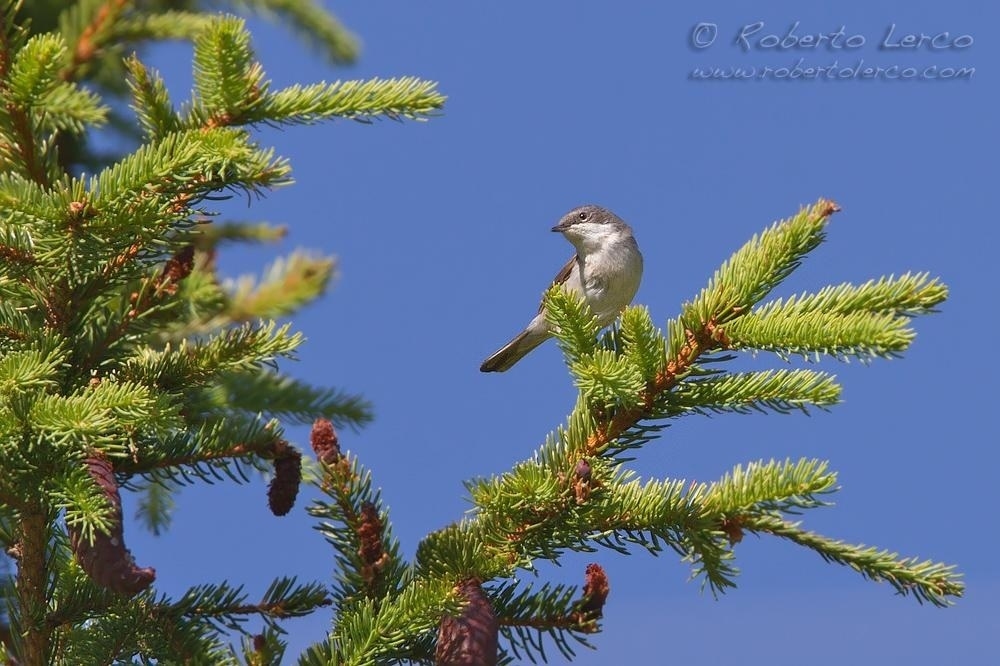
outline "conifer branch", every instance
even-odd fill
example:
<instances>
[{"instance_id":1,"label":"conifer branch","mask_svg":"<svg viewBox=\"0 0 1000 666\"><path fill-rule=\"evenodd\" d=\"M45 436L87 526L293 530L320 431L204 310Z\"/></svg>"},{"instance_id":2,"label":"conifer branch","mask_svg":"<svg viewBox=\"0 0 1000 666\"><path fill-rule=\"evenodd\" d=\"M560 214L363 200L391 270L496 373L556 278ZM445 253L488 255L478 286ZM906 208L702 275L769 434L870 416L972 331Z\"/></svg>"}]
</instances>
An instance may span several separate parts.
<instances>
[{"instance_id":1,"label":"conifer branch","mask_svg":"<svg viewBox=\"0 0 1000 666\"><path fill-rule=\"evenodd\" d=\"M185 121L186 125L213 128L251 124L306 124L337 117L348 118L366 122L380 116L392 118L421 118L441 108L446 98L436 92L436 84L411 77L322 83L305 86L297 85L272 93L261 64L255 61L248 34L241 20L230 17L221 19L195 38L195 61L194 74L197 97Z\"/></svg>"},{"instance_id":2,"label":"conifer branch","mask_svg":"<svg viewBox=\"0 0 1000 666\"><path fill-rule=\"evenodd\" d=\"M357 39L333 14L323 8L313 0L232 0L234 4L246 6L265 14L273 12L285 18L297 32L310 41L322 47L332 62L336 64L352 64L355 60L359 49Z\"/></svg>"},{"instance_id":3,"label":"conifer branch","mask_svg":"<svg viewBox=\"0 0 1000 666\"><path fill-rule=\"evenodd\" d=\"M161 140L170 133L181 130L181 121L174 111L164 82L157 71L147 68L135 55L125 60L125 66L129 74L127 81L132 95L132 107L135 111L146 138Z\"/></svg>"},{"instance_id":4,"label":"conifer branch","mask_svg":"<svg viewBox=\"0 0 1000 666\"><path fill-rule=\"evenodd\" d=\"M903 558L892 552L862 545L853 545L800 529L797 523L792 523L772 515L757 515L739 518L740 525L746 530L775 535L815 551L826 561L833 562L850 567L866 578L878 582L888 582L901 596L912 596L920 603L928 602L935 606L943 607L951 605L955 597L962 597L966 586L960 581L961 575L955 572L955 567L913 557Z\"/></svg>"},{"instance_id":5,"label":"conifer branch","mask_svg":"<svg viewBox=\"0 0 1000 666\"><path fill-rule=\"evenodd\" d=\"M215 250L223 243L238 241L243 242L274 242L286 238L288 234L288 227L284 225L273 225L266 223L260 223L224 222L216 221L204 228L195 241L199 249L207 252Z\"/></svg>"},{"instance_id":6,"label":"conifer branch","mask_svg":"<svg viewBox=\"0 0 1000 666\"><path fill-rule=\"evenodd\" d=\"M852 356L862 359L896 356L909 347L915 336L907 318L890 314L859 312L841 315L819 312L802 315L791 315L778 311L773 311L767 315L760 315L754 312L728 324L725 329L729 348L772 351L784 357L792 354L806 356L823 354L842 359Z\"/></svg>"},{"instance_id":7,"label":"conifer branch","mask_svg":"<svg viewBox=\"0 0 1000 666\"><path fill-rule=\"evenodd\" d=\"M114 34L117 41L136 42L146 40L194 40L198 34L210 28L217 17L213 15L181 10L169 10L156 13L142 13L124 16L114 24Z\"/></svg>"},{"instance_id":8,"label":"conifer branch","mask_svg":"<svg viewBox=\"0 0 1000 666\"><path fill-rule=\"evenodd\" d=\"M319 419L314 423L310 439L321 466L322 475L320 488L333 502L316 501L307 509L310 515L326 520L316 527L335 549L340 566L333 598L339 610L364 601L370 602L376 611L387 597L398 590L403 578L404 567L399 552L399 546L390 529L387 512L382 508L379 494L371 488L371 476L356 459L341 453L337 434L331 421Z\"/></svg>"},{"instance_id":9,"label":"conifer branch","mask_svg":"<svg viewBox=\"0 0 1000 666\"><path fill-rule=\"evenodd\" d=\"M336 426L356 429L370 422L373 417L370 403L359 396L332 389L319 389L272 371L263 370L250 373L241 372L221 375L218 386L225 393L230 406L251 413L260 413L287 423L306 423L321 417L331 420Z\"/></svg>"},{"instance_id":10,"label":"conifer branch","mask_svg":"<svg viewBox=\"0 0 1000 666\"><path fill-rule=\"evenodd\" d=\"M336 273L335 260L324 257L315 257L303 252L296 252L286 257L275 260L267 269L259 282L252 277L245 277L226 285L232 292L227 313L235 322L263 318L267 319L286 316L323 294Z\"/></svg>"},{"instance_id":11,"label":"conifer branch","mask_svg":"<svg viewBox=\"0 0 1000 666\"><path fill-rule=\"evenodd\" d=\"M80 33L72 50L72 57L62 71L60 76L66 81L71 81L78 78L82 69L91 62L114 34L113 28L119 18L132 3L131 0L106 0L100 4L90 3L83 3L83 7L94 9L85 26Z\"/></svg>"},{"instance_id":12,"label":"conifer branch","mask_svg":"<svg viewBox=\"0 0 1000 666\"><path fill-rule=\"evenodd\" d=\"M48 173L41 155L36 136L32 129L27 109L12 98L9 80L10 73L8 64L14 60L7 31L3 31L0 43L0 61L3 65L2 78L0 78L0 97L3 101L6 119L4 136L0 138L3 143L2 154L10 155L5 159L4 170L20 174L46 188L49 183ZM4 16L5 22L10 19Z\"/></svg>"},{"instance_id":13,"label":"conifer branch","mask_svg":"<svg viewBox=\"0 0 1000 666\"><path fill-rule=\"evenodd\" d=\"M5 275L17 280L24 274L30 275L30 269L37 265L38 261L31 249L32 245L31 237L22 229L0 223L0 275Z\"/></svg>"},{"instance_id":14,"label":"conifer branch","mask_svg":"<svg viewBox=\"0 0 1000 666\"><path fill-rule=\"evenodd\" d=\"M111 602L101 607L95 617L85 623L63 628L60 634L60 656L64 664L109 664L134 661L138 655L149 661L165 661L176 660L183 663L237 666L237 662L230 657L228 646L222 641L217 628L204 620L162 611L162 607L147 595L139 595L126 604Z\"/></svg>"},{"instance_id":15,"label":"conifer branch","mask_svg":"<svg viewBox=\"0 0 1000 666\"><path fill-rule=\"evenodd\" d=\"M796 513L802 510L825 506L818 496L837 491L836 474L829 472L826 461L804 458L794 462L790 460L751 463L744 467L737 465L720 480L709 485L701 495L706 511L725 515L753 511L768 513Z\"/></svg>"},{"instance_id":16,"label":"conifer branch","mask_svg":"<svg viewBox=\"0 0 1000 666\"><path fill-rule=\"evenodd\" d=\"M157 472L166 471L188 467L197 470L203 469L206 464L225 462L231 460L241 460L252 456L264 459L274 456L274 448L279 440L277 433L267 433L261 440L235 444L222 449L197 448L170 456L164 456L157 459L149 459L140 464L123 460L117 468L123 473L133 474L138 473L150 475L155 478ZM194 443L198 438L191 438Z\"/></svg>"},{"instance_id":17,"label":"conifer branch","mask_svg":"<svg viewBox=\"0 0 1000 666\"><path fill-rule=\"evenodd\" d=\"M382 116L396 120L404 118L417 119L429 116L442 108L446 98L437 92L435 83L410 77L387 79L371 79L364 81L340 81L329 84L320 83L307 86L292 86L269 96L259 114L267 116L268 121L285 124L311 124L325 119L339 117L367 122Z\"/></svg>"},{"instance_id":18,"label":"conifer branch","mask_svg":"<svg viewBox=\"0 0 1000 666\"><path fill-rule=\"evenodd\" d=\"M49 625L60 630L62 656L66 663L114 663L123 659L132 659L137 652L147 659L169 660L181 657L188 663L237 664L228 655L228 649L221 639L224 632L233 631L249 636L245 624L249 618L258 617L265 622L269 633L277 632L277 621L302 616L330 604L324 587L316 583L298 584L294 578L283 577L273 581L258 603L249 603L242 586L233 587L227 583L195 586L175 601L165 597L155 601L148 593L131 599L126 607L120 598L94 596L79 590L91 603L81 607L84 598L62 600L61 608L75 607L77 614L71 615L64 611L50 616ZM77 623L88 616L95 616L83 627Z\"/></svg>"},{"instance_id":19,"label":"conifer branch","mask_svg":"<svg viewBox=\"0 0 1000 666\"><path fill-rule=\"evenodd\" d=\"M247 616L259 616L273 626L273 621L306 615L318 608L328 606L331 602L324 586L318 583L298 584L294 577L283 577L273 581L258 603L247 603L242 586L234 588L227 584L198 586L190 590L180 599L174 602L162 601L154 611L154 615L168 616L178 616L205 621L215 626L220 630L229 629L245 632L243 625Z\"/></svg>"},{"instance_id":20,"label":"conifer branch","mask_svg":"<svg viewBox=\"0 0 1000 666\"><path fill-rule=\"evenodd\" d=\"M176 295L179 283L189 275L193 269L194 251L193 246L186 246L170 259L159 273L144 278L129 297L130 305L121 315L116 325L106 331L101 340L91 348L89 355L80 363L80 369L86 371L100 364L109 350L133 329L134 322L148 313L165 299ZM139 243L133 243L123 256L118 257L112 263L105 267L104 276L106 280L110 278L109 272L115 268L123 267L134 260L140 249Z\"/></svg>"},{"instance_id":21,"label":"conifer branch","mask_svg":"<svg viewBox=\"0 0 1000 666\"><path fill-rule=\"evenodd\" d=\"M171 491L164 480L132 482L131 486L139 496L135 516L153 535L159 536L170 526L175 505Z\"/></svg>"},{"instance_id":22,"label":"conifer branch","mask_svg":"<svg viewBox=\"0 0 1000 666\"><path fill-rule=\"evenodd\" d=\"M335 663L367 664L376 663L390 663L406 658L416 657L425 662L429 661L433 653L414 653L416 646L425 645L419 641L421 636L438 628L440 619L446 615L458 615L462 609L459 593L452 581L420 578L412 581L397 594L386 599L377 608L371 601L361 601L345 609L338 618L330 643L306 654L300 663L313 664L329 663L320 655L329 654L327 658Z\"/></svg>"},{"instance_id":23,"label":"conifer branch","mask_svg":"<svg viewBox=\"0 0 1000 666\"><path fill-rule=\"evenodd\" d=\"M822 239L824 225L837 206L823 200L753 239L720 268L705 290L668 326L665 338L656 331L644 307L627 308L617 329L602 337L595 349L596 323L583 301L553 287L545 297L545 310L581 393L567 425L552 435L534 457L505 475L468 485L477 513L474 518L433 534L418 548L417 567L428 575L460 571L464 561L480 580L511 575L516 567L530 567L534 558L558 559L563 549L588 550L600 545L626 554L636 544L655 554L667 546L684 556L715 593L734 585L733 548L750 524L825 505L818 497L834 490L835 478L821 461L756 463L735 469L716 483L687 485L682 481L640 483L618 469L621 452L648 442L654 429L643 422L693 412L802 409L834 405L841 391L831 375L805 370L727 373L703 367L722 351L739 348L740 323L758 311L750 309L786 276ZM927 311L947 294L940 284L921 274L856 286L842 285L763 308L773 320L826 315L828 305L838 317L855 317L868 329L860 336L869 343L898 319ZM847 563L847 556L833 551L830 560ZM774 335L788 343L789 332ZM466 560L466 552L481 554Z\"/></svg>"},{"instance_id":24,"label":"conifer branch","mask_svg":"<svg viewBox=\"0 0 1000 666\"><path fill-rule=\"evenodd\" d=\"M670 354L655 376L636 398L636 406L620 410L609 417L597 420L583 450L583 457L598 455L650 413L660 395L670 390L689 373L702 355L717 349L727 347L725 329L721 326L745 313L796 267L803 256L821 242L823 229L828 218L840 209L832 201L821 200L783 225L775 224L767 235L756 236L717 271L713 279L694 302L686 305L680 319L681 327L673 326L669 339ZM682 332L683 342L678 342L678 330ZM747 261L751 253L755 260Z\"/></svg>"},{"instance_id":25,"label":"conifer branch","mask_svg":"<svg viewBox=\"0 0 1000 666\"><path fill-rule=\"evenodd\" d=\"M167 346L161 352L143 348L125 360L122 370L125 377L152 386L174 389L183 388L188 390L211 386L219 377L224 378L230 373L252 373L274 364L277 359L293 357L294 352L302 342L301 334L290 334L290 324L278 326L273 322L248 323L219 332L201 341L192 343L185 339L175 346Z\"/></svg>"},{"instance_id":26,"label":"conifer branch","mask_svg":"<svg viewBox=\"0 0 1000 666\"><path fill-rule=\"evenodd\" d=\"M898 278L891 276L868 281L860 286L847 283L825 287L814 293L805 293L785 299L779 298L765 304L755 310L757 316L765 317L780 311L787 316L798 316L819 312L835 315L843 315L859 312L912 316L934 312L934 308L948 297L948 288L936 278L932 279L928 273L905 273Z\"/></svg>"},{"instance_id":27,"label":"conifer branch","mask_svg":"<svg viewBox=\"0 0 1000 666\"><path fill-rule=\"evenodd\" d=\"M833 376L821 372L782 369L744 373L733 373L701 379L693 379L679 384L675 390L665 394L661 402L667 412L686 413L737 412L742 413L771 410L784 413L797 409L807 413L809 406L824 408L837 404L842 390Z\"/></svg>"},{"instance_id":28,"label":"conifer branch","mask_svg":"<svg viewBox=\"0 0 1000 666\"><path fill-rule=\"evenodd\" d=\"M551 639L566 659L572 659L575 653L568 637L586 647L592 647L583 635L597 633L600 629L598 621L602 616L604 604L610 590L606 574L600 565L593 563L586 567L586 580L582 594L577 598L577 588L561 585L542 585L540 589L529 586L522 588L516 584L507 584L491 591L491 599L496 611L500 633L508 642L515 658L521 660L528 658L534 662L536 654L545 662L544 637Z\"/></svg>"}]
</instances>

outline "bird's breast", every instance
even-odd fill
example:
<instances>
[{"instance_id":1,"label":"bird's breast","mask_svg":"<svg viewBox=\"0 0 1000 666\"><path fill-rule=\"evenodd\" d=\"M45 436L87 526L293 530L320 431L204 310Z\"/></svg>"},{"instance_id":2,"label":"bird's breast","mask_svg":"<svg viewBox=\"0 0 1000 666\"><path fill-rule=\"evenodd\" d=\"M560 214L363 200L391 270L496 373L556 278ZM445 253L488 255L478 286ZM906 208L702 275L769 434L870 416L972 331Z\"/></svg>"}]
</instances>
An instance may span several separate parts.
<instances>
[{"instance_id":1,"label":"bird's breast","mask_svg":"<svg viewBox=\"0 0 1000 666\"><path fill-rule=\"evenodd\" d=\"M626 248L621 251L610 251L599 257L589 257L583 264L582 287L587 301L602 326L609 325L632 300L638 288L642 270L642 259L638 251L631 252Z\"/></svg>"}]
</instances>

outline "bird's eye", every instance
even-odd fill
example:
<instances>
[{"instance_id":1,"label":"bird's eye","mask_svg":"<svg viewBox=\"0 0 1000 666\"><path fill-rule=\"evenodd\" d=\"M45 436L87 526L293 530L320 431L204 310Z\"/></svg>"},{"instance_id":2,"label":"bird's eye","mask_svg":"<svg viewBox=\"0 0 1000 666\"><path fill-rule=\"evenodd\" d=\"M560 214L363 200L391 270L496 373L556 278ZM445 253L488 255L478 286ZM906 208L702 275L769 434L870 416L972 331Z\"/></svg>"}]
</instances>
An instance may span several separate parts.
<instances>
[{"instance_id":1,"label":"bird's eye","mask_svg":"<svg viewBox=\"0 0 1000 666\"><path fill-rule=\"evenodd\" d=\"M578 213L578 216L579 220L583 221L587 220L588 216L588 214L586 211L582 211Z\"/></svg>"}]
</instances>

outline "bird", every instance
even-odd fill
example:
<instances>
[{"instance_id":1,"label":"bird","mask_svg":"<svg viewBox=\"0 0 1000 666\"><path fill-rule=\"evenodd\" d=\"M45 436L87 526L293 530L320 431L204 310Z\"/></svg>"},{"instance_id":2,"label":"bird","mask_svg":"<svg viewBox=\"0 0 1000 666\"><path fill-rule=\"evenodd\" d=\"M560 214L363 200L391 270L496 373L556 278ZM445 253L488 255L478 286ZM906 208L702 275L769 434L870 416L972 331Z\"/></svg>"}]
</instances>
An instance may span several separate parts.
<instances>
[{"instance_id":1,"label":"bird","mask_svg":"<svg viewBox=\"0 0 1000 666\"><path fill-rule=\"evenodd\" d=\"M561 233L576 248L576 253L557 274L553 281L553 285L564 285L567 290L582 295L602 328L611 324L634 297L640 284L643 267L643 258L630 226L611 211L598 205L589 204L572 209L550 231ZM527 354L553 335L546 318L543 301L537 314L521 332L482 363L480 372L505 372Z\"/></svg>"}]
</instances>

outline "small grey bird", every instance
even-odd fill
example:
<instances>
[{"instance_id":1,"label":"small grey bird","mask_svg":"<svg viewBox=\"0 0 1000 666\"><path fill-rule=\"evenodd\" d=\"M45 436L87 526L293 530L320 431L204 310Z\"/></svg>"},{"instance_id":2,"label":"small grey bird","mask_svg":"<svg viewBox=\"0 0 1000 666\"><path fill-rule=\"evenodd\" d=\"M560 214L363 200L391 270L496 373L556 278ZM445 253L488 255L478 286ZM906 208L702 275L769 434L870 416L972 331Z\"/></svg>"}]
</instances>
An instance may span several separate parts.
<instances>
[{"instance_id":1,"label":"small grey bird","mask_svg":"<svg viewBox=\"0 0 1000 666\"><path fill-rule=\"evenodd\" d=\"M569 290L583 295L602 327L609 325L632 300L640 283L643 266L643 259L630 227L612 212L596 205L586 205L568 212L551 231L561 233L576 247L576 253L556 276L553 284L563 284ZM522 332L483 362L481 372L504 372L552 335L544 311L544 306L540 306L537 314Z\"/></svg>"}]
</instances>

